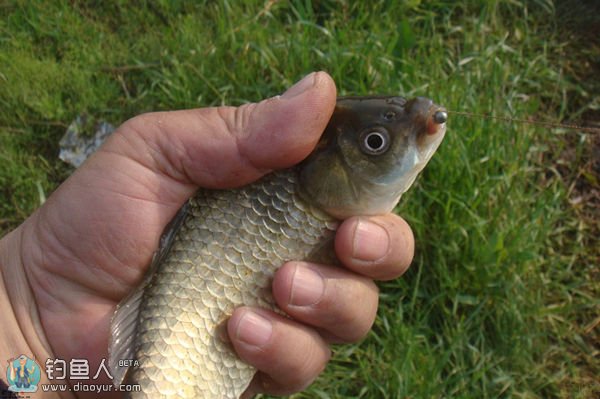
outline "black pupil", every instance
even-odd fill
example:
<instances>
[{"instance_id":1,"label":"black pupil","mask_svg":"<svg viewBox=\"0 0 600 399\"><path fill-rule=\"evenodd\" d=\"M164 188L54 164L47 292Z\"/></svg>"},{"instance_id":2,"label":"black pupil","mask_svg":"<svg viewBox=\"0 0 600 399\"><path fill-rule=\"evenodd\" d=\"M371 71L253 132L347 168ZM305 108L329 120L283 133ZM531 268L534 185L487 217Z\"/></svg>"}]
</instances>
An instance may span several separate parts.
<instances>
[{"instance_id":1,"label":"black pupil","mask_svg":"<svg viewBox=\"0 0 600 399\"><path fill-rule=\"evenodd\" d=\"M382 148L384 144L384 140L382 136L380 134L376 133L372 133L367 136L366 141L367 147L372 150L378 150Z\"/></svg>"}]
</instances>

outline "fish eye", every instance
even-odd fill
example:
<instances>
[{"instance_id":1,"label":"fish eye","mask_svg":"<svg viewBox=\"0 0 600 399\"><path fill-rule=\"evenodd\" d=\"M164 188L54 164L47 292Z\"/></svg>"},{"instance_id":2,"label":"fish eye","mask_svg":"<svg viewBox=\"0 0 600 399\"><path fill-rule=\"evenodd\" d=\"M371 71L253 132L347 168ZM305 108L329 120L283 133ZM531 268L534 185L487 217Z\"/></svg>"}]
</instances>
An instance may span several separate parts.
<instances>
[{"instance_id":1,"label":"fish eye","mask_svg":"<svg viewBox=\"0 0 600 399\"><path fill-rule=\"evenodd\" d=\"M370 129L361 134L360 141L361 150L365 153L369 155L378 155L383 153L389 148L390 144L390 138L388 132L383 129Z\"/></svg>"}]
</instances>

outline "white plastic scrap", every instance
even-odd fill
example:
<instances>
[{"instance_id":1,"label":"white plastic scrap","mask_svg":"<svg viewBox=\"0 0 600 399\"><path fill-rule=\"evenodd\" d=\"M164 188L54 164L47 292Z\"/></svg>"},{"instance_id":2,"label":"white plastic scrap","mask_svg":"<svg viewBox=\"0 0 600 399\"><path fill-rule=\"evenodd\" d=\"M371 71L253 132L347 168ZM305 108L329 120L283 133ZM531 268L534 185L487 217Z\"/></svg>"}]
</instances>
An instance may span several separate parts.
<instances>
[{"instance_id":1,"label":"white plastic scrap","mask_svg":"<svg viewBox=\"0 0 600 399\"><path fill-rule=\"evenodd\" d=\"M83 131L89 116L83 115L79 115L69 126L65 134L61 139L59 143L60 149L59 158L63 161L77 168L94 152L115 129L109 122L101 121L95 124L95 132L92 136Z\"/></svg>"}]
</instances>

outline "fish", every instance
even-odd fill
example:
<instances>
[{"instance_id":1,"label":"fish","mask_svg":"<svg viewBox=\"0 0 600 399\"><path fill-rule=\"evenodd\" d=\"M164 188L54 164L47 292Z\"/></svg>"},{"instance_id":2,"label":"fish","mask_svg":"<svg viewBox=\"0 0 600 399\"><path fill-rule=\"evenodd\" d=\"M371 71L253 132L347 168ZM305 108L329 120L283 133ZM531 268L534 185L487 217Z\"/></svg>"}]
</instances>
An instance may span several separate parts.
<instances>
[{"instance_id":1,"label":"fish","mask_svg":"<svg viewBox=\"0 0 600 399\"><path fill-rule=\"evenodd\" d=\"M271 173L244 187L228 190L199 189L186 203L165 229L146 276L140 285L119 304L111 322L109 365L115 385L126 384L139 385L140 391L125 394L131 398L214 398L237 399L247 388L256 372L255 368L239 359L228 340L224 325L235 308L241 306L257 306L281 312L276 306L270 288L274 273L285 261L298 260L326 263L335 262L333 239L340 221L354 215L376 215L391 212L435 152L445 135L447 114L444 108L425 97L407 98L396 96L338 97L331 119L312 153L295 167Z\"/></svg>"}]
</instances>

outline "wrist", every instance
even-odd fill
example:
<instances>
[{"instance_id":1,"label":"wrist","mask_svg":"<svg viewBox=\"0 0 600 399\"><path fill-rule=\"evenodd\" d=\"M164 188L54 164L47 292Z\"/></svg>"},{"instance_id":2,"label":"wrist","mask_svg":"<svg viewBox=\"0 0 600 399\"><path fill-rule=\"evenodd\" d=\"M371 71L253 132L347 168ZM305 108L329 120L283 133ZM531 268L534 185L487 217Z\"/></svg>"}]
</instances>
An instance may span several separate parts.
<instances>
[{"instance_id":1,"label":"wrist","mask_svg":"<svg viewBox=\"0 0 600 399\"><path fill-rule=\"evenodd\" d=\"M0 324L2 328L0 332L0 378L5 379L9 360L19 356L24 355L35 360L40 368L41 379L39 384L50 384L44 371L46 359L53 358L51 347L47 341L41 325L37 305L21 258L23 235L26 224L31 222L31 218L16 229L0 239ZM43 397L60 397L56 394L53 395L45 393Z\"/></svg>"}]
</instances>

